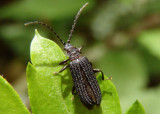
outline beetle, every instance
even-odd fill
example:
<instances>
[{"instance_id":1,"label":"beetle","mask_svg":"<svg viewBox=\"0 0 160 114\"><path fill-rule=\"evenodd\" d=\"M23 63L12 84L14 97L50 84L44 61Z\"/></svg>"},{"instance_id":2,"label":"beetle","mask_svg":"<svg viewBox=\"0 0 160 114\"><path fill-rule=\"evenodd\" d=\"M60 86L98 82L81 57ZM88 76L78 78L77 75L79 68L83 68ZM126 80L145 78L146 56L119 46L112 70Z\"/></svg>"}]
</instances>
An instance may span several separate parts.
<instances>
[{"instance_id":1,"label":"beetle","mask_svg":"<svg viewBox=\"0 0 160 114\"><path fill-rule=\"evenodd\" d=\"M94 69L92 68L92 64L84 55L82 58L81 53L81 51L82 47L78 48L69 43L72 37L72 34L74 30L75 26L80 15L82 10L89 4L87 3L85 3L80 9L77 14L74 20L74 22L70 31L69 37L66 44L53 29L48 25L42 22L36 21L25 23L26 27L27 25L36 24L40 24L46 27L54 33L55 35L61 42L64 46L64 50L66 51L69 58L69 59L63 61L58 64L61 65L67 64L68 61L70 61L70 64L64 66L59 72L56 72L53 74L60 73L66 69L66 68L70 67L70 69L74 85L72 89L72 94L74 95L78 94L79 97L82 103L89 109L93 109L93 106L96 105L100 105L102 96L101 93L99 85L95 75L95 73L100 72L101 72L102 76L102 80L107 80L109 79L104 79L104 75L102 71L98 69ZM109 80L111 79L110 77Z\"/></svg>"}]
</instances>

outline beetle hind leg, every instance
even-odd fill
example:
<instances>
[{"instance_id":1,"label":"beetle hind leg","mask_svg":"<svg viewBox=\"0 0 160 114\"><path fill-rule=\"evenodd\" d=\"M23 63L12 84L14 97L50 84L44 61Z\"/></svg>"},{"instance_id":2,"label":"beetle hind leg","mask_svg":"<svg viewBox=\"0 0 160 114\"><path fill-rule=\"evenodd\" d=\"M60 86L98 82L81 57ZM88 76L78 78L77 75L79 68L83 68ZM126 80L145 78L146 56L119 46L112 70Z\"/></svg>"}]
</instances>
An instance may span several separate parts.
<instances>
[{"instance_id":1,"label":"beetle hind leg","mask_svg":"<svg viewBox=\"0 0 160 114\"><path fill-rule=\"evenodd\" d=\"M99 69L93 69L93 71L94 73L101 72L102 76L102 80L112 80L112 77L107 78L109 79L104 79L104 75L102 71Z\"/></svg>"},{"instance_id":2,"label":"beetle hind leg","mask_svg":"<svg viewBox=\"0 0 160 114\"><path fill-rule=\"evenodd\" d=\"M104 80L104 76L103 72L99 69L93 69L93 71L94 73L101 72L102 76L102 80Z\"/></svg>"}]
</instances>

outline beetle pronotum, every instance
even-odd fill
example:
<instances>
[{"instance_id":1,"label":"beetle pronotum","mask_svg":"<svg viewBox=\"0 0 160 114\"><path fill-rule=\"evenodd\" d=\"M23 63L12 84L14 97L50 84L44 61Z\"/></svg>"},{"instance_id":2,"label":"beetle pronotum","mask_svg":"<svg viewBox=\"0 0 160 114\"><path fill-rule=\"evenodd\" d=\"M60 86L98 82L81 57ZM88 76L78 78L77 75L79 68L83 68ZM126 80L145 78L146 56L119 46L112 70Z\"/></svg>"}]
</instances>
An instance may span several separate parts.
<instances>
[{"instance_id":1,"label":"beetle pronotum","mask_svg":"<svg viewBox=\"0 0 160 114\"><path fill-rule=\"evenodd\" d=\"M81 48L83 47L77 48L70 44L70 40L71 40L74 29L79 16L80 16L81 11L86 7L88 3L85 3L80 9L77 14L75 18L74 22L70 31L69 37L66 44L59 36L51 27L46 24L42 22L37 21L25 23L26 27L27 25L36 24L40 24L46 27L54 33L55 35L61 42L64 46L64 49L69 57L69 59L63 61L58 64L61 65L67 64L67 63L70 59L70 64L68 65L66 65L58 72L55 73L60 73L66 69L66 68L70 67L70 69L74 85L72 89L72 93L73 95L78 94L79 97L82 102L88 109L92 109L94 105L100 105L102 96L101 95L100 87L99 86L94 73L99 72L101 72L102 76L102 80L104 80L104 77L103 73L101 70L97 69L93 69L92 66L91 62L86 58L88 57L81 57ZM105 80L109 80L107 79L106 79Z\"/></svg>"}]
</instances>

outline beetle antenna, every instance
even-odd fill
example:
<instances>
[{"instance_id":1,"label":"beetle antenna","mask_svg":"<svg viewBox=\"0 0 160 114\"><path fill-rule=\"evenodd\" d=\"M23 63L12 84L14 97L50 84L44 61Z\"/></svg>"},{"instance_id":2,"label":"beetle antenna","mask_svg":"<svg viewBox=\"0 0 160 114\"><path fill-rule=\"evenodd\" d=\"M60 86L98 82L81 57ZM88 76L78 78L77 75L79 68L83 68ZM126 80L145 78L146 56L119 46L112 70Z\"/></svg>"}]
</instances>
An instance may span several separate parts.
<instances>
[{"instance_id":1,"label":"beetle antenna","mask_svg":"<svg viewBox=\"0 0 160 114\"><path fill-rule=\"evenodd\" d=\"M52 32L53 32L56 37L60 40L63 45L65 45L65 43L54 30L54 29L50 27L52 26L50 26L45 23L38 21L34 21L32 22L28 22L24 24L26 26L34 24L40 24L44 26L50 30Z\"/></svg>"},{"instance_id":2,"label":"beetle antenna","mask_svg":"<svg viewBox=\"0 0 160 114\"><path fill-rule=\"evenodd\" d=\"M74 31L75 26L80 15L82 11L88 4L89 3L85 3L80 9L77 14L74 20L74 22L72 26L72 29L70 31L69 37L67 41L69 44L72 37L72 34Z\"/></svg>"}]
</instances>

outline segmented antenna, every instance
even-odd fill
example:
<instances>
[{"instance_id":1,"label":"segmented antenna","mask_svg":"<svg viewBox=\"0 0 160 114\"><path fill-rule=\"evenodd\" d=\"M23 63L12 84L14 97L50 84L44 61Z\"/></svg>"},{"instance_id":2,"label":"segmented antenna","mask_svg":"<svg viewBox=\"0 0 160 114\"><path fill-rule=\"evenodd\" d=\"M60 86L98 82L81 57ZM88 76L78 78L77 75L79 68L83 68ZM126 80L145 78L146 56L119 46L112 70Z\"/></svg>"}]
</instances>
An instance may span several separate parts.
<instances>
[{"instance_id":1,"label":"segmented antenna","mask_svg":"<svg viewBox=\"0 0 160 114\"><path fill-rule=\"evenodd\" d=\"M85 3L80 9L77 14L75 18L74 22L72 26L72 29L70 31L69 37L67 41L69 44L72 37L72 34L74 31L75 26L80 15L82 11L88 4L89 3Z\"/></svg>"},{"instance_id":2,"label":"segmented antenna","mask_svg":"<svg viewBox=\"0 0 160 114\"><path fill-rule=\"evenodd\" d=\"M65 43L59 36L50 26L45 23L38 21L34 21L32 22L28 22L24 24L26 26L34 24L40 24L44 26L50 30L50 31L54 33L57 38L61 41L64 46L65 44Z\"/></svg>"}]
</instances>

